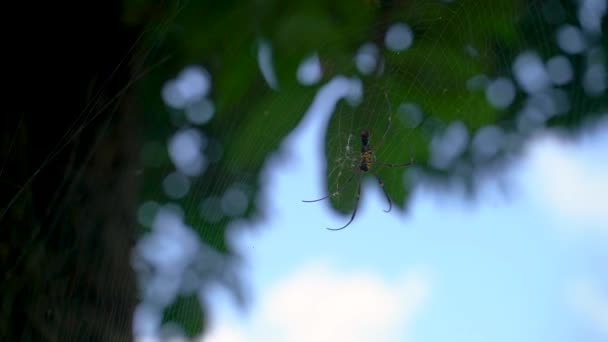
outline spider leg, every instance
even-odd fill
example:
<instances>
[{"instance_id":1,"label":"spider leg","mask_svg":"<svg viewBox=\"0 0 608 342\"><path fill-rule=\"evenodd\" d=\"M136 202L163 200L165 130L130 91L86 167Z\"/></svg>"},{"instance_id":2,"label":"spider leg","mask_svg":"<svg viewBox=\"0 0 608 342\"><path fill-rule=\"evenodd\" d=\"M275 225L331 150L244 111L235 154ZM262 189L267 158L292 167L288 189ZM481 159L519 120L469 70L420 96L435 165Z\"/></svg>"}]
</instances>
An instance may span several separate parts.
<instances>
[{"instance_id":1,"label":"spider leg","mask_svg":"<svg viewBox=\"0 0 608 342\"><path fill-rule=\"evenodd\" d=\"M393 164L380 162L376 161L375 163L387 168L395 168L408 166L414 163L414 162L413 158L410 162L399 164Z\"/></svg>"},{"instance_id":2,"label":"spider leg","mask_svg":"<svg viewBox=\"0 0 608 342\"><path fill-rule=\"evenodd\" d=\"M326 229L335 231L340 230L345 228L349 225L351 224L355 217L358 209L359 202L361 190L361 179L362 173L359 173L358 182L357 195L356 193L355 206L353 212L349 221L343 226L339 228L326 228Z\"/></svg>"},{"instance_id":3,"label":"spider leg","mask_svg":"<svg viewBox=\"0 0 608 342\"><path fill-rule=\"evenodd\" d=\"M338 194L351 182L354 177L356 173L353 173L349 179L344 183L335 191L319 199L313 200L301 200L304 202L315 202L323 200L334 196Z\"/></svg>"},{"instance_id":4,"label":"spider leg","mask_svg":"<svg viewBox=\"0 0 608 342\"><path fill-rule=\"evenodd\" d=\"M384 183L379 176L375 173L373 173L376 178L377 179L382 190L388 202L389 206L388 210L383 210L387 213L391 211L392 207L392 202L389 195L384 187Z\"/></svg>"}]
</instances>

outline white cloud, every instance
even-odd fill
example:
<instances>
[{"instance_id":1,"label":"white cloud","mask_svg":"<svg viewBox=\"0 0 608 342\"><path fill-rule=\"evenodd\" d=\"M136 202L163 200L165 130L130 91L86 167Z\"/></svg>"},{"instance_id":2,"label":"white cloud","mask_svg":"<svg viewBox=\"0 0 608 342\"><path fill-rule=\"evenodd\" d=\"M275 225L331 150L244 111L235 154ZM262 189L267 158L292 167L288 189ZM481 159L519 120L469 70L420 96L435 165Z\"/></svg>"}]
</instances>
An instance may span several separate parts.
<instances>
[{"instance_id":1,"label":"white cloud","mask_svg":"<svg viewBox=\"0 0 608 342\"><path fill-rule=\"evenodd\" d=\"M570 221L570 226L577 228L588 227L596 227L604 234L608 234L608 207L606 197L608 190L608 155L605 151L608 146L608 140L604 137L598 140L599 135L592 140L592 144L580 143L576 145L567 142L559 137L551 135L541 138L532 145L530 157L532 173L525 176L532 181L533 196L542 202L551 212L556 217ZM606 134L606 129L602 129L603 133Z\"/></svg>"},{"instance_id":2,"label":"white cloud","mask_svg":"<svg viewBox=\"0 0 608 342\"><path fill-rule=\"evenodd\" d=\"M222 322L222 324L216 327L213 327L209 333L203 337L202 342L242 342L249 341L245 336L241 328L231 323Z\"/></svg>"},{"instance_id":3,"label":"white cloud","mask_svg":"<svg viewBox=\"0 0 608 342\"><path fill-rule=\"evenodd\" d=\"M406 274L397 284L389 284L377 275L366 273L338 273L326 266L317 264L302 269L263 293L259 305L253 310L249 327L226 326L221 324L211 331L204 341L237 342L252 341L301 342L347 341L351 342L403 340L407 328L429 294L430 286L430 278L426 273L418 271Z\"/></svg>"}]
</instances>

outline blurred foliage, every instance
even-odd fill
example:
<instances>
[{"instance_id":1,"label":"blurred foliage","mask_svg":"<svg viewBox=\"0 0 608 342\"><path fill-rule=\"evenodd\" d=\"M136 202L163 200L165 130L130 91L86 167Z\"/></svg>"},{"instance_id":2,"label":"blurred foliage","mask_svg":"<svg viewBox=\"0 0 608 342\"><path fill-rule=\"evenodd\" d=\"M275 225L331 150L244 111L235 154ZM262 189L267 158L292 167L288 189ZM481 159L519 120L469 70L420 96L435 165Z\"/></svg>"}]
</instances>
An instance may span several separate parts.
<instances>
[{"instance_id":1,"label":"blurred foliage","mask_svg":"<svg viewBox=\"0 0 608 342\"><path fill-rule=\"evenodd\" d=\"M546 23L547 7L561 7L565 22L575 22L573 4L565 1L430 1L424 0L396 1L192 1L162 2L147 0L125 0L123 21L142 30L139 62L148 70L144 80L135 84L145 116L144 143L155 143L154 161L143 170L146 182L141 199L167 202L158 185L173 167L164 146L176 129L188 125L183 113L166 107L159 96L163 85L187 65L200 65L207 69L213 79L210 97L216 106L215 117L201 129L212 142L207 153L218 155L202 176L196 179L189 194L178 202L184 210L186 222L195 228L204 242L227 257L237 257L226 241L226 228L233 218L227 217L211 222L200 215L198 206L202 199L221 195L235 183L246 190L251 203L244 216L249 218L264 213L255 203L260 184L260 171L269 155L298 123L320 87L336 75L357 76L363 81L363 100L355 106L340 100L325 135L328 191L335 189L358 158L360 129L369 129L373 140L384 130L390 113L393 121L386 141L377 154L380 161L397 164L415 158L417 167L439 184L447 184L457 178L473 191L477 172L500 165L526 141L527 135L516 140L518 144L506 146L491 160L476 164L471 156L471 144L449 167L441 169L428 164L430 141L454 121L462 122L471 138L481 128L492 123L512 134L516 128L517 109L526 98L519 92L514 103L508 110L496 110L486 101L484 92L467 90L466 83L474 76L484 74L491 79L500 76L511 77L512 60L523 50L536 50L544 60L558 53L554 40L555 23ZM606 109L605 95L589 100L578 79L563 88L573 99L570 111L549 121L548 126L576 130L585 117ZM392 52L384 48L384 36L389 26L396 22L407 22L414 34L414 44L404 52ZM353 58L360 46L371 41L379 48L381 65L371 75L359 75ZM299 85L295 76L298 65L314 52L319 56L323 74L321 81L313 86ZM403 186L403 171L382 169L381 176L393 201L403 207L411 188ZM257 51L262 41L270 44L278 86L276 91L269 87L258 68ZM424 114L423 122L413 128L403 124L398 112L401 103L416 103ZM200 315L175 315L173 309L166 312L165 321L176 321L187 328L188 336L203 328L192 320L200 320ZM335 209L345 213L352 212L354 192L347 192L331 200ZM573 61L576 76L581 74L585 63L580 56ZM196 298L188 296L179 306L191 307Z\"/></svg>"},{"instance_id":2,"label":"blurred foliage","mask_svg":"<svg viewBox=\"0 0 608 342\"><path fill-rule=\"evenodd\" d=\"M170 305L166 309L165 320L171 322L177 322L181 325L175 330L181 331L188 336L192 337L200 333L203 327L203 319L201 310L201 306L196 296L191 295L178 298Z\"/></svg>"}]
</instances>

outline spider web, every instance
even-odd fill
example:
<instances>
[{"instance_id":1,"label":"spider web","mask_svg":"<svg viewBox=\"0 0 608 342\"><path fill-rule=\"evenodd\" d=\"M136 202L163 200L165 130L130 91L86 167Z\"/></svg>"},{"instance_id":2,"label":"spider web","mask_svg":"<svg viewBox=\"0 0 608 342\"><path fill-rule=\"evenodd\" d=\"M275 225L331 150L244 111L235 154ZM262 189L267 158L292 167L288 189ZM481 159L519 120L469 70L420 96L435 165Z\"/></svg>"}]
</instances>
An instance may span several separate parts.
<instances>
[{"instance_id":1,"label":"spider web","mask_svg":"<svg viewBox=\"0 0 608 342\"><path fill-rule=\"evenodd\" d=\"M450 169L471 169L465 162L455 165L460 153L464 152L470 132L494 120L499 113L486 101L482 84L476 89L466 89L466 83L481 77L488 67L486 61L500 39L501 30L488 30L488 36L479 42L478 30L492 22L497 27L510 21L521 9L511 2L498 2L491 8L478 3L456 2L412 2L410 6L389 15L386 20L375 24L372 30L378 36L372 39L362 37L357 53L353 58L356 67L354 71L364 82L362 97L356 107L341 102L332 117L327 134L328 192L335 192L350 176L359 163L360 143L359 132L364 129L371 131L370 144L378 161L386 163L402 163L418 159L418 165L403 169L378 169L390 197L399 205L404 205L406 194L418 180L423 167L432 173L453 174ZM346 213L353 209L356 185L354 181L341 194L332 198L335 208ZM380 149L376 151L374 146L378 143L390 116L392 120L390 128ZM389 48L390 35L402 40L401 46ZM443 144L438 144L441 133L448 131L448 136ZM492 69L508 69L509 65L491 64ZM430 151L433 139L437 151ZM500 59L509 59L505 53Z\"/></svg>"},{"instance_id":2,"label":"spider web","mask_svg":"<svg viewBox=\"0 0 608 342\"><path fill-rule=\"evenodd\" d=\"M205 18L215 24L201 28L201 14L209 12L203 5L181 4L167 21L147 27L152 37L147 43L146 62L154 65L174 52L180 56L147 78L140 94L145 112L141 156L146 180L136 215L143 235L132 262L140 281L143 304L138 314L159 321L179 321L189 333L200 329L201 311L190 304L205 287L215 284L239 289L231 247L224 237L228 225L264 212L256 199L264 175L259 174L269 154L277 149L285 135L297 125L320 87L338 74L360 79L363 88L356 101L340 101L331 115L325 137L326 168L327 192L335 191L350 177L360 161L360 130L367 129L377 160L387 163L403 163L415 159L416 165L403 169L378 170L394 203L404 207L411 189L424 178L442 186L449 183L471 188L479 177L493 175L496 168L513 156L531 133L546 127L575 127L586 119L605 112L605 38L601 34L606 21L595 24L593 13L603 13L589 1L571 2L549 1L419 1L406 1L391 9L366 1L364 10L352 12L351 5L336 8L314 7L332 14L303 16L298 8L273 8L260 14L260 31L223 33L224 27L242 27L248 9L226 10L219 19ZM355 180L330 202L339 211L350 214L354 205L356 186ZM391 126L381 147L375 150L390 117ZM305 81L297 82L298 69L312 65L312 71L302 73ZM183 42L199 42L200 46L183 46ZM216 35L225 39L221 41L206 38ZM525 76L537 71L535 78Z\"/></svg>"},{"instance_id":3,"label":"spider web","mask_svg":"<svg viewBox=\"0 0 608 342\"><path fill-rule=\"evenodd\" d=\"M563 61L580 76L592 64L576 58L580 53L567 52L569 42L556 42L556 35L566 23L576 23L574 5L557 2L517 2L505 0L492 2L466 1L409 1L388 10L372 5L348 18L334 7L321 19L301 13L296 6L266 13L259 21L268 25L256 46L256 65L251 66L262 76L252 89L243 93L226 79L234 74L218 74L207 96L216 106L217 116L207 124L197 124L177 110L177 127L194 126L207 136L217 140L224 151L220 161L202 172L205 176L192 182L191 191L178 200L186 219L206 241L215 242L217 230L232 220L262 209L245 189L254 189L258 176L267 185L266 175L258 173L268 154L276 150L287 132L297 126L319 89L337 76L343 75L361 80L361 94L338 103L329 120L324 136L326 168L317 172L326 174L326 193L306 195L316 198L335 191L351 176L360 159L360 130L371 132L370 143L374 150L390 116L392 123L384 142L375 152L377 160L388 163L402 163L414 159L417 165L403 169L380 169L379 174L395 204L404 207L412 188L423 180L430 180L442 188L452 184L471 191L480 177L496 176L500 166L516 154L532 130L554 125L573 126L602 102L590 92L580 92L581 85L572 86L574 77L559 80L558 76L568 70ZM356 185L356 180L331 200L333 208L348 215L354 208ZM235 184L249 201L245 212L232 216L222 203L230 203L226 195ZM247 42L240 36L231 41L226 63L235 66L235 73L246 73L239 56ZM590 55L599 41L590 33L586 53ZM269 24L263 20L274 16L285 18ZM228 23L236 27L241 24L230 15Z\"/></svg>"},{"instance_id":4,"label":"spider web","mask_svg":"<svg viewBox=\"0 0 608 342\"><path fill-rule=\"evenodd\" d=\"M368 32L363 32L357 53L353 57L354 70L348 70L363 81L363 90L358 104L339 103L328 126L326 142L328 193L336 192L348 179L359 162L359 130L366 129L371 132L370 146L379 160L386 163L402 163L414 159L420 162L404 171L385 169L380 171L387 192L401 207L405 202L407 193L424 178L436 184L458 187L473 196L479 179L492 177L500 181L498 170L517 153L528 136L537 129L557 125L576 126L584 114L595 115L588 107L598 108L606 82L599 76L592 82L590 72L604 56L597 30L599 24L590 13L591 2L580 3L577 13L573 4L555 2L521 2L503 1L487 3L461 1L447 2L415 2L387 15L370 30L377 34L370 39ZM352 211L356 186L355 181L331 200L334 207L345 213ZM392 116L392 125L380 150L373 150L386 124L389 112ZM402 47L390 49L391 35ZM588 55L585 63L576 56L582 54ZM597 66L598 71L605 77L605 70ZM383 99L389 97L390 105Z\"/></svg>"}]
</instances>

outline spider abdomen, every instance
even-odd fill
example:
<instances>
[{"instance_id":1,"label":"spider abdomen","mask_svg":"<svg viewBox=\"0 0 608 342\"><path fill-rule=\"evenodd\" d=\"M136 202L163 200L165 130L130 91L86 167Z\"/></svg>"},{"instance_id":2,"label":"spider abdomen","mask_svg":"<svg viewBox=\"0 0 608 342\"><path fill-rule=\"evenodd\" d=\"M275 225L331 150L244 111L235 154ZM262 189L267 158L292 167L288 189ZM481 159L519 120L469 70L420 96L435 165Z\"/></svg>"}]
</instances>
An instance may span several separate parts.
<instances>
[{"instance_id":1,"label":"spider abdomen","mask_svg":"<svg viewBox=\"0 0 608 342\"><path fill-rule=\"evenodd\" d=\"M372 167L372 151L370 150L366 150L361 153L361 160L360 167L359 167L361 171L366 172Z\"/></svg>"}]
</instances>

